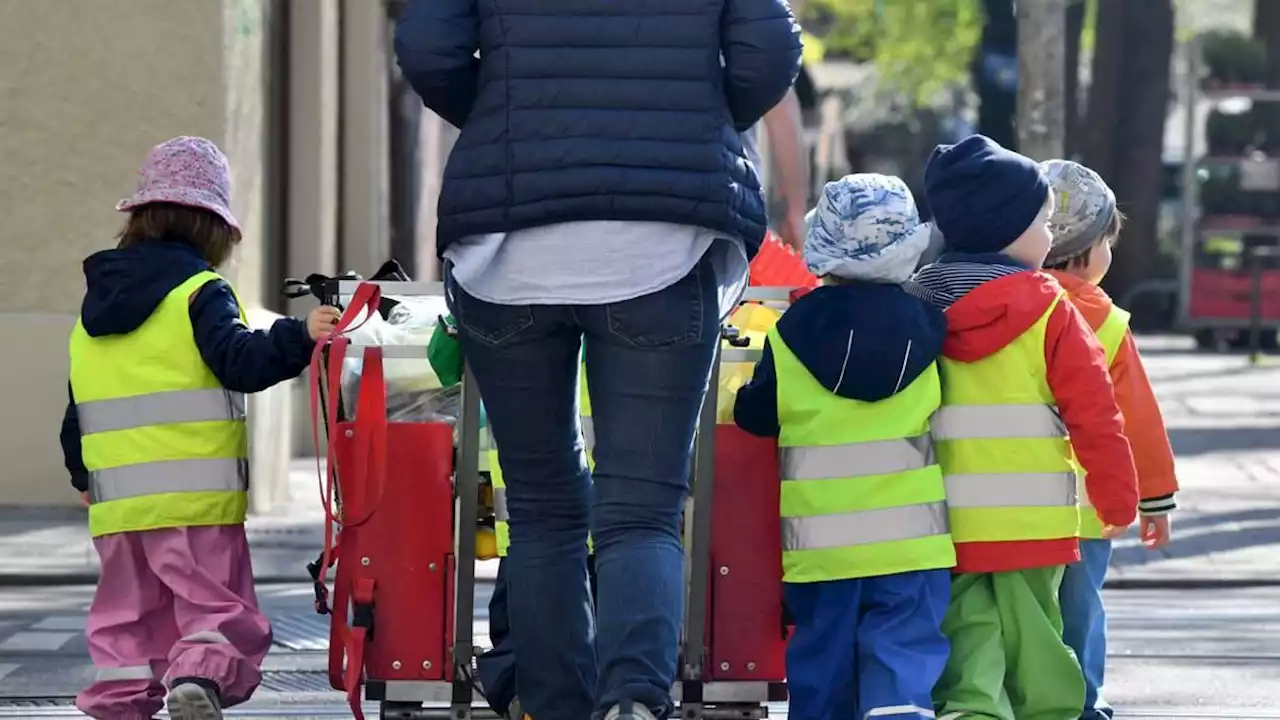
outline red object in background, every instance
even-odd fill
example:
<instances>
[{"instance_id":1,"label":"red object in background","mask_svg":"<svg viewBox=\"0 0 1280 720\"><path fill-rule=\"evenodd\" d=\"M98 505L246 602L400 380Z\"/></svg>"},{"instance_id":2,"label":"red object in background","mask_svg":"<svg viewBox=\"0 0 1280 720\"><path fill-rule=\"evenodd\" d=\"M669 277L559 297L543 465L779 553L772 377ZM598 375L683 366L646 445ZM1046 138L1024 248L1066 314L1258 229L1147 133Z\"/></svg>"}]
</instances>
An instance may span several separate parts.
<instances>
[{"instance_id":1,"label":"red object in background","mask_svg":"<svg viewBox=\"0 0 1280 720\"><path fill-rule=\"evenodd\" d=\"M754 437L734 425L719 425L716 429L714 487L713 492L710 603L708 679L718 682L759 682L782 683L785 679L785 641L782 606L782 577L779 464L775 439Z\"/></svg>"},{"instance_id":2,"label":"red object in background","mask_svg":"<svg viewBox=\"0 0 1280 720\"><path fill-rule=\"evenodd\" d=\"M1196 268L1191 273L1189 315L1193 319L1217 319L1248 320L1251 316L1252 279L1249 273L1209 268ZM1264 322L1280 322L1280 270L1264 270L1262 274L1262 289L1261 316Z\"/></svg>"},{"instance_id":3,"label":"red object in background","mask_svg":"<svg viewBox=\"0 0 1280 720\"><path fill-rule=\"evenodd\" d=\"M777 236L770 231L766 237L759 251L750 264L750 285L755 286L780 287L818 287L820 283L819 279L809 271L801 255L787 245Z\"/></svg>"}]
</instances>

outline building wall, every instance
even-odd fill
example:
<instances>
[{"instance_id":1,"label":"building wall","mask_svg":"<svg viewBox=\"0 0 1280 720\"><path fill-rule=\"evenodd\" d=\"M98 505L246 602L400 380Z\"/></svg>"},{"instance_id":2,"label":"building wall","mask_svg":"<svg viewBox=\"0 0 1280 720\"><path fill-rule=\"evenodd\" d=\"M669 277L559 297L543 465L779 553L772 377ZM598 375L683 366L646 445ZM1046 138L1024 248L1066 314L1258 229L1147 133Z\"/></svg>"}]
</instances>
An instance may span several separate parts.
<instances>
[{"instance_id":1,"label":"building wall","mask_svg":"<svg viewBox=\"0 0 1280 720\"><path fill-rule=\"evenodd\" d=\"M242 84L228 83L228 58L240 77L253 77L254 9L259 0L126 0L8 0L0 3L0 212L5 232L0 248L0 337L5 337L5 360L0 365L0 398L5 409L0 422L0 504L35 504L73 502L58 443L58 428L65 408L67 372L66 341L84 289L79 263L88 254L111 245L122 218L112 207L131 192L138 164L152 145L179 134L200 134L227 145L236 167L237 206L255 232L259 223L256 162L262 152L254 135L255 79ZM261 234L248 232L244 254L233 274L250 301L261 295ZM228 24L243 19L248 8L248 24Z\"/></svg>"}]
</instances>

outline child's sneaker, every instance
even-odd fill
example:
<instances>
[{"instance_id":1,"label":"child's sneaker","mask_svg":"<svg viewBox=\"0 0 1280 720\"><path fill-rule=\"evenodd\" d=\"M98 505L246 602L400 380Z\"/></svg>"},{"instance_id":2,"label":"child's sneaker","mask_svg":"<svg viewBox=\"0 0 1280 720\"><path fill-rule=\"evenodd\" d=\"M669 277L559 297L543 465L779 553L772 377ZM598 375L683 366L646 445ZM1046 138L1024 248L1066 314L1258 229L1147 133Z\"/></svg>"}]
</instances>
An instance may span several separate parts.
<instances>
[{"instance_id":1,"label":"child's sneaker","mask_svg":"<svg viewBox=\"0 0 1280 720\"><path fill-rule=\"evenodd\" d=\"M180 678L175 680L166 700L168 710L171 720L223 720L223 714L217 688L207 680L192 678Z\"/></svg>"},{"instance_id":2,"label":"child's sneaker","mask_svg":"<svg viewBox=\"0 0 1280 720\"><path fill-rule=\"evenodd\" d=\"M629 700L625 700L620 703L609 710L605 717L605 720L656 720L655 716L644 706Z\"/></svg>"}]
</instances>

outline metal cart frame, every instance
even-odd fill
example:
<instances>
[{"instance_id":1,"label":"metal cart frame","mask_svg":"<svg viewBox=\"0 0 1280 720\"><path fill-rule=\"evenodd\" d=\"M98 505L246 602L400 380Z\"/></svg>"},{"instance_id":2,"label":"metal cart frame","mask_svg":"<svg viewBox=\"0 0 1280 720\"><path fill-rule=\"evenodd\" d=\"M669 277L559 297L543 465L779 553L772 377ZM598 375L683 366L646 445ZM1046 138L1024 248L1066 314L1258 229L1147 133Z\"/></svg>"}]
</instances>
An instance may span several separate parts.
<instances>
[{"instance_id":1,"label":"metal cart frame","mask_svg":"<svg viewBox=\"0 0 1280 720\"><path fill-rule=\"evenodd\" d=\"M1201 333L1250 330L1255 339L1261 329L1274 330L1280 328L1280 320L1261 318L1256 295L1260 288L1260 278L1253 278L1250 302L1254 305L1248 317L1191 317L1193 279L1197 246L1206 234L1237 237L1256 236L1280 237L1280 226L1263 226L1237 229L1229 228L1205 229L1203 225L1204 214L1201 205L1198 172L1205 157L1196 154L1196 135L1203 130L1197 120L1199 106L1202 100L1219 101L1246 99L1256 103L1280 103L1280 89L1246 87L1207 89L1202 86L1204 72L1203 37L1198 35L1186 44L1187 68L1184 79L1184 109L1182 130L1185 149L1181 171L1180 252L1178 260L1177 327L1196 333L1199 341ZM1242 253L1242 260L1254 274L1261 273L1261 260L1274 254L1263 248L1256 251L1249 249ZM1263 162L1280 163L1280 158L1266 157Z\"/></svg>"},{"instance_id":2,"label":"metal cart frame","mask_svg":"<svg viewBox=\"0 0 1280 720\"><path fill-rule=\"evenodd\" d=\"M480 400L469 365L464 371L454 474L454 535L455 569L453 606L452 681L393 681L367 679L364 700L378 702L383 720L467 719L496 717L478 693L473 683L476 540L475 522L478 512L480 481ZM707 682L708 650L703 639L707 636L711 564L711 543L715 432L699 432L695 444L692 485L685 517L685 554L687 577L687 602L678 681L672 691L679 717L692 720L767 718L767 703L787 700L785 682ZM384 296L401 297L445 296L442 282L364 281L348 277L333 278L326 283L323 302L344 307L362 283L378 285ZM732 328L723 332L733 348L719 349L712 367L709 390L701 412L699 428L715 428L720 363L758 361L762 351L741 347ZM742 300L786 305L792 288L750 288ZM426 346L382 346L383 359L427 359ZM361 350L371 345L352 339L349 348Z\"/></svg>"}]
</instances>

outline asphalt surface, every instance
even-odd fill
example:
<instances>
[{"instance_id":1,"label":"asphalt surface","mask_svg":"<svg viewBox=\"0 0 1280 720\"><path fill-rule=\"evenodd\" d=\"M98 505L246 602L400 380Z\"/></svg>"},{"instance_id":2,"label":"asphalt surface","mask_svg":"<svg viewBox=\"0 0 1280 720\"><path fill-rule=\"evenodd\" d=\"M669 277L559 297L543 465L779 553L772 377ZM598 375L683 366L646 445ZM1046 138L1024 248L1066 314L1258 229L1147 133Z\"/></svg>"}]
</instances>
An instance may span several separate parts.
<instances>
[{"instance_id":1,"label":"asphalt surface","mask_svg":"<svg viewBox=\"0 0 1280 720\"><path fill-rule=\"evenodd\" d=\"M1111 634L1107 694L1124 718L1191 718L1280 719L1280 588L1225 589L1206 588L1191 590L1108 590ZM87 587L5 589L0 592L0 718L81 717L65 704L88 678L90 669L79 627L93 589ZM325 689L324 665L327 630L323 619L310 614L308 587L282 586L263 589L262 605L277 625L277 643L264 668L267 680L252 704L229 712L228 718L323 718L351 716L341 695ZM487 586L478 591L477 636L487 635ZM786 718L785 706L774 706L770 716ZM371 717L377 717L376 707L370 706Z\"/></svg>"},{"instance_id":2,"label":"asphalt surface","mask_svg":"<svg viewBox=\"0 0 1280 720\"><path fill-rule=\"evenodd\" d=\"M1111 628L1107 696L1118 708L1117 718L1280 720L1280 364L1248 365L1242 357L1190 353L1185 339L1140 338L1146 363L1169 426L1182 487L1174 523L1175 541L1165 552L1148 553L1132 535L1117 543L1107 595ZM81 633L92 585L97 565L83 532L83 518L64 513L45 517L26 508L0 514L0 718L81 718L68 702L92 672ZM260 586L260 601L276 629L276 646L266 660L264 685L252 702L227 713L232 718L350 718L344 698L326 687L327 624L311 610L311 590L300 570L318 549L321 526L312 507L307 513L255 518L249 527L259 579L285 581ZM487 635L487 585L477 591L477 639ZM299 464L296 480L300 499L314 493L314 469ZM786 717L785 706L770 707L771 717ZM491 577L493 568L486 564L480 574ZM377 718L377 707L368 706L369 717Z\"/></svg>"}]
</instances>

